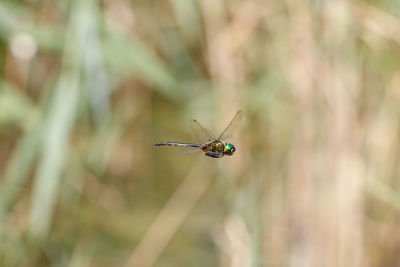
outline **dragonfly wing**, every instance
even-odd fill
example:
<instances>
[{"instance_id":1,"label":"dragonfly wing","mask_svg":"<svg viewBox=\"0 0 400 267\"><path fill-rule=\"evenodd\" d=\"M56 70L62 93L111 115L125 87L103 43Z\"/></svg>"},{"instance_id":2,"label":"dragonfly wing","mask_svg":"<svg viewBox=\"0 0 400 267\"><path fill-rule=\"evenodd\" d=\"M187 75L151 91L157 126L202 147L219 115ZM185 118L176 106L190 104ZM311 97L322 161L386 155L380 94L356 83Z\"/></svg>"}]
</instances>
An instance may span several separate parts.
<instances>
[{"instance_id":1,"label":"dragonfly wing","mask_svg":"<svg viewBox=\"0 0 400 267\"><path fill-rule=\"evenodd\" d=\"M222 140L226 141L227 139L231 138L233 133L237 128L243 121L244 119L244 115L243 111L239 110L231 121L221 134L218 139L218 140Z\"/></svg>"},{"instance_id":2,"label":"dragonfly wing","mask_svg":"<svg viewBox=\"0 0 400 267\"><path fill-rule=\"evenodd\" d=\"M197 120L193 119L191 122L191 127L195 135L200 142L205 143L216 140L215 136L198 122Z\"/></svg>"},{"instance_id":3,"label":"dragonfly wing","mask_svg":"<svg viewBox=\"0 0 400 267\"><path fill-rule=\"evenodd\" d=\"M179 152L187 154L191 154L196 153L202 151L200 148L188 147L181 147L179 150Z\"/></svg>"}]
</instances>

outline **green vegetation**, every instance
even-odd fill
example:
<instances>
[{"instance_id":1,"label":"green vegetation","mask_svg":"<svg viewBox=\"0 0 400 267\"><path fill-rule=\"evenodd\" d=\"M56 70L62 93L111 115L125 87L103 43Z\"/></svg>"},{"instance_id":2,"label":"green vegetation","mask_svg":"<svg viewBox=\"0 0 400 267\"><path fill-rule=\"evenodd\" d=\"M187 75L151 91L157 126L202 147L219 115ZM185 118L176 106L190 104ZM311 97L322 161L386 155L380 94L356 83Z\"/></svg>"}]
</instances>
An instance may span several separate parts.
<instances>
[{"instance_id":1,"label":"green vegetation","mask_svg":"<svg viewBox=\"0 0 400 267\"><path fill-rule=\"evenodd\" d=\"M399 266L400 238L397 234L400 206L400 2L395 0L377 1L199 1L177 0L168 1L108 0L20 1L2 0L0 4L0 266L141 266L241 266ZM244 110L247 119L232 141L237 150L233 156L214 160L201 154L184 154L169 148L152 147L158 141L196 141L190 132L189 120L195 118L218 135L238 110Z\"/></svg>"}]
</instances>

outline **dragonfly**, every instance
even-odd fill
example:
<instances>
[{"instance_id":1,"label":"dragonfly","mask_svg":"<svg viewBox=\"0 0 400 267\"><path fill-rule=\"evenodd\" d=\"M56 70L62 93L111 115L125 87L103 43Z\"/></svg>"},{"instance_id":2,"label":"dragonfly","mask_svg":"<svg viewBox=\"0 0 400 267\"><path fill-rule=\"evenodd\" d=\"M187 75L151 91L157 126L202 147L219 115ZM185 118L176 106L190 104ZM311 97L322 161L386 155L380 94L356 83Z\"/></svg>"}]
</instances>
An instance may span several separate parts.
<instances>
[{"instance_id":1,"label":"dragonfly","mask_svg":"<svg viewBox=\"0 0 400 267\"><path fill-rule=\"evenodd\" d=\"M196 136L202 143L190 143L170 141L156 143L154 146L173 146L185 148L188 148L187 152L192 152L201 151L205 152L206 156L214 158L221 158L225 155L232 156L236 150L235 146L233 144L224 142L231 138L233 133L243 120L244 116L243 111L239 110L230 122L222 132L217 139L209 130L204 127L195 119L191 120L191 127Z\"/></svg>"}]
</instances>

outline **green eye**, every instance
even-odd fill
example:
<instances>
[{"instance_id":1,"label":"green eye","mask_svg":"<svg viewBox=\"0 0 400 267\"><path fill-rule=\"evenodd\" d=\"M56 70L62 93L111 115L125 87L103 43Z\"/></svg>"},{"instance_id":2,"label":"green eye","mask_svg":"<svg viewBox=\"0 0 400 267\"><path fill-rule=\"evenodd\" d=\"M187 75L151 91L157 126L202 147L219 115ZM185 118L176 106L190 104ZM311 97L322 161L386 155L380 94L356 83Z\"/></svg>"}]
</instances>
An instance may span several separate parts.
<instances>
[{"instance_id":1,"label":"green eye","mask_svg":"<svg viewBox=\"0 0 400 267\"><path fill-rule=\"evenodd\" d=\"M233 155L233 153L234 153L236 149L235 148L232 144L226 144L224 150L224 154L227 155Z\"/></svg>"}]
</instances>

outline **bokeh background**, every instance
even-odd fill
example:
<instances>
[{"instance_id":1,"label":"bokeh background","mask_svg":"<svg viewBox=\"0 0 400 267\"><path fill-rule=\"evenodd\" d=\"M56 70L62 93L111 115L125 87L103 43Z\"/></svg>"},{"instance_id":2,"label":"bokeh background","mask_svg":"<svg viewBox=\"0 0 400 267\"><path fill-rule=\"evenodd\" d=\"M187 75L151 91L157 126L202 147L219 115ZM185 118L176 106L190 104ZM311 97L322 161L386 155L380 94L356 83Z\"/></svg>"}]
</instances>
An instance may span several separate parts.
<instances>
[{"instance_id":1,"label":"bokeh background","mask_svg":"<svg viewBox=\"0 0 400 267\"><path fill-rule=\"evenodd\" d=\"M0 266L220 266L224 267L277 266L400 266L400 0L350 1L175 0L165 1L113 0L95 1L1 0L0 9ZM218 135L238 110L245 111L246 120L233 139L237 151L234 156L220 159L208 158L201 154L183 154L174 149L153 147L157 141L195 141L189 126L190 119L195 118Z\"/></svg>"}]
</instances>

